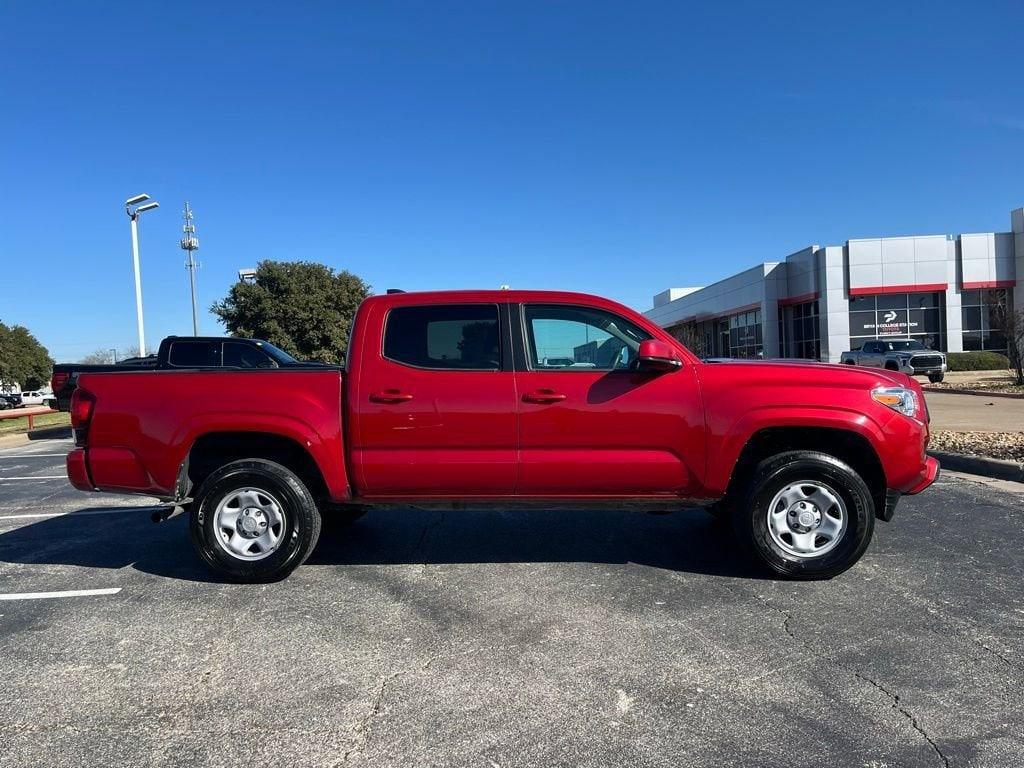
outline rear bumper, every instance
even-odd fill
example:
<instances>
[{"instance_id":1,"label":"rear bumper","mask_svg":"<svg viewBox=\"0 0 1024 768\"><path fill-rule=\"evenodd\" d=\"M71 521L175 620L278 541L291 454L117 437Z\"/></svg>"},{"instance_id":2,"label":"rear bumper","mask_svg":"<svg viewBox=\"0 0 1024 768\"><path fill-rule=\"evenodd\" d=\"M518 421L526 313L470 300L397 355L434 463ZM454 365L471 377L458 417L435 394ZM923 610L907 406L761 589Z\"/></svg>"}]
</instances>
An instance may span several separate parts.
<instances>
[{"instance_id":1,"label":"rear bumper","mask_svg":"<svg viewBox=\"0 0 1024 768\"><path fill-rule=\"evenodd\" d=\"M66 460L66 467L69 480L73 486L77 489L85 491L91 491L95 490L88 472L85 451L83 448L76 448L68 453Z\"/></svg>"}]
</instances>

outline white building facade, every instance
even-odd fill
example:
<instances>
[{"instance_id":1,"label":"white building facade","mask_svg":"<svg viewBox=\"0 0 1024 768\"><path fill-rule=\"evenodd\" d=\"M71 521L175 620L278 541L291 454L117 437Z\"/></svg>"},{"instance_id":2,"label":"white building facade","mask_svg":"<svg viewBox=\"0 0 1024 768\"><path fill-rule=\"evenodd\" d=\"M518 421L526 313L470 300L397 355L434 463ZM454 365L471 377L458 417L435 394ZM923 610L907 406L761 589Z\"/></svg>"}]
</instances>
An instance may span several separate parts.
<instances>
[{"instance_id":1,"label":"white building facade","mask_svg":"<svg viewBox=\"0 0 1024 768\"><path fill-rule=\"evenodd\" d=\"M996 306L1024 308L1024 264L1024 207L1011 212L1011 232L856 239L837 246L810 246L776 262L768 262L701 288L672 288L655 295L648 317L710 357L786 357L838 362L843 351L859 348L866 339L887 338L916 338L930 348L953 352L977 350L1006 351L1007 343L994 321Z\"/></svg>"}]
</instances>

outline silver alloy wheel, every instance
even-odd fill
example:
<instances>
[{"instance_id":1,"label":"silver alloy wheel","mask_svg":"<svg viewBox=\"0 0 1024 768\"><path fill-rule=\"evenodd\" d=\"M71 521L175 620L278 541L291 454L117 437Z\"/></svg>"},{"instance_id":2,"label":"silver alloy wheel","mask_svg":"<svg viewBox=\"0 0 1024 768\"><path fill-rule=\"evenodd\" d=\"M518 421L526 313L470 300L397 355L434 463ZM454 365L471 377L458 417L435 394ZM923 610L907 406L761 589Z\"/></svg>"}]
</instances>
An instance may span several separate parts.
<instances>
[{"instance_id":1,"label":"silver alloy wheel","mask_svg":"<svg viewBox=\"0 0 1024 768\"><path fill-rule=\"evenodd\" d=\"M832 550L842 538L847 528L848 516L845 504L841 496L827 485L817 481L797 481L789 484L777 493L768 508L767 517L768 530L774 543L788 554L801 559L817 558Z\"/></svg>"},{"instance_id":2,"label":"silver alloy wheel","mask_svg":"<svg viewBox=\"0 0 1024 768\"><path fill-rule=\"evenodd\" d=\"M286 522L279 503L269 492L258 488L246 487L231 492L220 501L214 513L214 529L217 542L232 557L248 561L257 561L267 557L277 550L284 539Z\"/></svg>"}]
</instances>

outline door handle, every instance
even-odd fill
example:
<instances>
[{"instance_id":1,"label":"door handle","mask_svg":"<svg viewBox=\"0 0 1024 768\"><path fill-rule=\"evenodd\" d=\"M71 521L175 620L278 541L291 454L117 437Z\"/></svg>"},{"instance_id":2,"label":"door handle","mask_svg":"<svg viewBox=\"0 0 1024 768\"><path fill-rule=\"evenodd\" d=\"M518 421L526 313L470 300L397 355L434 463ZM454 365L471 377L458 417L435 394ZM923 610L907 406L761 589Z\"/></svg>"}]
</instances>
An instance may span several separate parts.
<instances>
[{"instance_id":1,"label":"door handle","mask_svg":"<svg viewBox=\"0 0 1024 768\"><path fill-rule=\"evenodd\" d=\"M523 400L526 402L542 404L550 404L566 400L567 396L565 394L556 392L552 389L540 389L523 395Z\"/></svg>"},{"instance_id":2,"label":"door handle","mask_svg":"<svg viewBox=\"0 0 1024 768\"><path fill-rule=\"evenodd\" d=\"M402 392L396 389L389 389L370 394L369 398L371 402L380 403L399 403L408 401L413 399L413 395L408 393Z\"/></svg>"}]
</instances>

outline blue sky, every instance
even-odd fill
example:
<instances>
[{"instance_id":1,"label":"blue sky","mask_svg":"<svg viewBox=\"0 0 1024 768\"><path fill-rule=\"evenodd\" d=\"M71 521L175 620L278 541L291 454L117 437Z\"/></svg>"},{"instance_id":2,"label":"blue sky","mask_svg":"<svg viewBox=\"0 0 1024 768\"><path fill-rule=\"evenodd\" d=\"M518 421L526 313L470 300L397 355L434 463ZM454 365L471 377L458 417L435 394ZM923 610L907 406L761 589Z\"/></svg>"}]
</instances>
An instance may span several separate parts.
<instances>
[{"instance_id":1,"label":"blue sky","mask_svg":"<svg viewBox=\"0 0 1024 768\"><path fill-rule=\"evenodd\" d=\"M436 2L147 4L7 2L0 6L0 221L3 230L0 320L28 325L60 361L136 341L128 223L121 206L127 196L146 191L163 205L142 219L142 250L147 339L191 331L187 278L178 244L183 201L192 201L200 237L202 331L221 332L206 310L234 281L237 270L264 258L317 260L362 275L376 290L472 287L568 288L604 294L642 310L665 287L702 284L814 243L840 243L849 237L1008 230L1010 209L1024 204L1024 5L1007 3L756 3Z\"/></svg>"}]
</instances>

